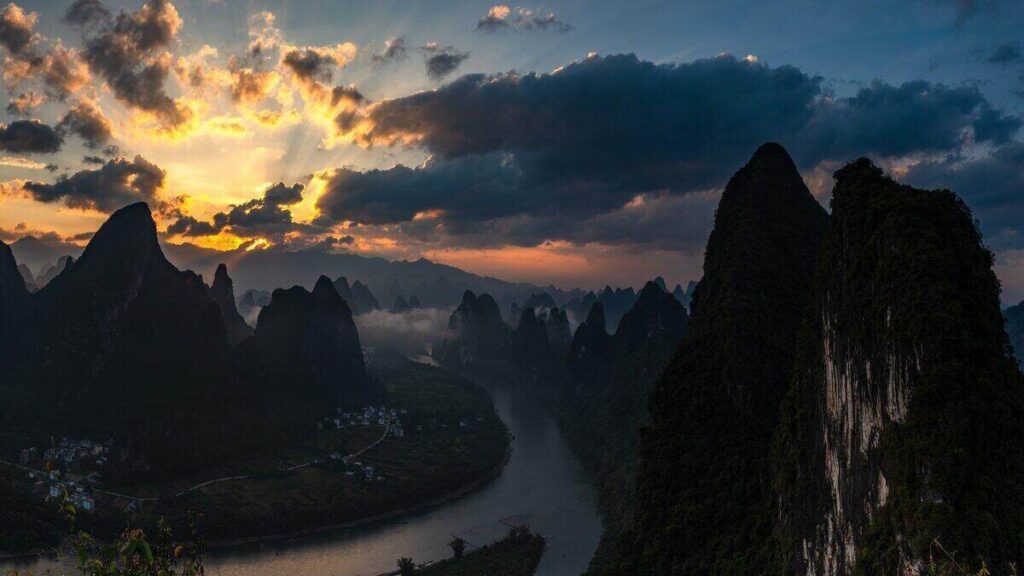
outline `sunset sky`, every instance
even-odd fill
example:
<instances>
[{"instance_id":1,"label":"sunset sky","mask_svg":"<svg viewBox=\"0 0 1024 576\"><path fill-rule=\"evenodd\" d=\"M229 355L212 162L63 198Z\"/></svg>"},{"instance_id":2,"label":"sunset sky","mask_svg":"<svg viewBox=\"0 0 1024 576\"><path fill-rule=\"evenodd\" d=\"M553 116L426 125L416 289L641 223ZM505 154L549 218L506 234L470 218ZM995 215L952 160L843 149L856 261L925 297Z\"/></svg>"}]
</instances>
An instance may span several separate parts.
<instances>
[{"instance_id":1,"label":"sunset sky","mask_svg":"<svg viewBox=\"0 0 1024 576\"><path fill-rule=\"evenodd\" d=\"M0 8L0 43L4 84L0 129L0 239L9 242L29 233L81 244L112 210L136 200L149 201L165 241L223 249L317 249L398 258L427 258L502 278L565 286L636 285L658 273L673 283L697 279L719 191L759 144L772 139L788 147L812 190L827 207L832 172L846 161L868 155L904 182L959 191L974 211L996 260L1008 301L1024 298L1024 145L1020 128L1024 106L1024 5L1016 0L911 0L900 2L664 2L558 1L523 6L437 0L259 2L244 0L20 1Z\"/></svg>"}]
</instances>

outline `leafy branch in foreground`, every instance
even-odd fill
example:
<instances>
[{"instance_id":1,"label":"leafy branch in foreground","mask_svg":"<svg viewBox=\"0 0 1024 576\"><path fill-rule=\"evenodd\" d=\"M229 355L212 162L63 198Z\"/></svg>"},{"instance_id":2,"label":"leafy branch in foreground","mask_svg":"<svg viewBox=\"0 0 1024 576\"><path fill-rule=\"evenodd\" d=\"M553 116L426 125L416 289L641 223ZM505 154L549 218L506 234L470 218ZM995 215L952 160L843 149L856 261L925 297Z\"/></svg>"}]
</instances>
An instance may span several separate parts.
<instances>
[{"instance_id":1,"label":"leafy branch in foreground","mask_svg":"<svg viewBox=\"0 0 1024 576\"><path fill-rule=\"evenodd\" d=\"M956 553L952 553L946 550L938 539L934 539L931 544L929 552L929 560L924 572L924 576L994 576L982 559L980 568L975 570L957 560ZM1018 576L1017 564L1010 562L1007 567L1006 576Z\"/></svg>"},{"instance_id":2,"label":"leafy branch in foreground","mask_svg":"<svg viewBox=\"0 0 1024 576\"><path fill-rule=\"evenodd\" d=\"M201 576L205 574L203 560L207 547L198 534L197 526L198 518L194 513L189 516L191 542L178 542L168 524L161 518L152 537L140 528L126 528L115 541L105 544L100 543L88 532L77 529L78 510L70 501L66 490L61 501L60 511L67 523L71 533L70 544L75 556L77 573L83 576ZM18 571L10 571L7 576L19 576Z\"/></svg>"}]
</instances>

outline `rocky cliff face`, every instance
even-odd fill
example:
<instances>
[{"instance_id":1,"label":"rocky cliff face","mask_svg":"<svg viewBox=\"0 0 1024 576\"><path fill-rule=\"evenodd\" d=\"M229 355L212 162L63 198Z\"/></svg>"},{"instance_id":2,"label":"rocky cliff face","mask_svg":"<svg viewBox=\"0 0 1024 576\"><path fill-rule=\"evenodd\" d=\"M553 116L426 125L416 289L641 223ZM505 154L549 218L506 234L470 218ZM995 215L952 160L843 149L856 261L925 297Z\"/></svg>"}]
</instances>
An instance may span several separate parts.
<instances>
[{"instance_id":1,"label":"rocky cliff face","mask_svg":"<svg viewBox=\"0 0 1024 576\"><path fill-rule=\"evenodd\" d=\"M762 574L774 561L776 553L771 544L770 468L769 451L779 403L787 384L795 337L807 299L815 260L827 223L826 213L808 191L787 152L777 144L766 144L731 178L722 195L706 252L703 278L695 290L688 330L673 359L652 388L649 404L651 423L641 434L636 527L608 572L624 574Z\"/></svg>"},{"instance_id":2,"label":"rocky cliff face","mask_svg":"<svg viewBox=\"0 0 1024 576\"><path fill-rule=\"evenodd\" d=\"M934 539L975 567L982 557L991 569L1020 559L1024 526L1024 457L1020 450L1024 412L1024 382L1008 355L991 255L982 245L969 210L951 191L920 191L894 182L864 158L836 172L831 226L819 261L807 323L799 341L792 391L784 406L776 446L777 529L789 570L797 574L839 576L858 574L922 574Z\"/></svg>"},{"instance_id":3,"label":"rocky cliff face","mask_svg":"<svg viewBox=\"0 0 1024 576\"><path fill-rule=\"evenodd\" d=\"M434 355L443 365L457 369L482 369L487 370L506 365L508 358L509 327L502 320L497 304L489 294L477 296L467 289L459 306L450 317L444 340L435 345Z\"/></svg>"},{"instance_id":4,"label":"rocky cliff face","mask_svg":"<svg viewBox=\"0 0 1024 576\"><path fill-rule=\"evenodd\" d=\"M229 343L237 344L254 333L253 329L247 324L239 312L235 300L232 281L224 264L220 264L216 270L214 280L210 288L210 295L219 308Z\"/></svg>"},{"instance_id":5,"label":"rocky cliff face","mask_svg":"<svg viewBox=\"0 0 1024 576\"><path fill-rule=\"evenodd\" d=\"M256 343L262 363L272 380L279 381L284 377L294 383L292 390L297 400L319 397L329 402L353 405L375 398L377 391L376 386L367 376L357 329L350 310L329 279L321 275L312 293L299 286L274 291L270 304L261 310L256 329Z\"/></svg>"}]
</instances>

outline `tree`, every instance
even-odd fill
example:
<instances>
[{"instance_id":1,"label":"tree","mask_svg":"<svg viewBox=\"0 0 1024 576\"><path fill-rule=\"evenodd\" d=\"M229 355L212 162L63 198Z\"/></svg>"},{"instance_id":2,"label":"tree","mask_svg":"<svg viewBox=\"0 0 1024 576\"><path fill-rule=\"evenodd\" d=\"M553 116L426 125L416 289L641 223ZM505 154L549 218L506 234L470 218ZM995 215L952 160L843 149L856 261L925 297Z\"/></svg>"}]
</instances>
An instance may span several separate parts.
<instances>
[{"instance_id":1,"label":"tree","mask_svg":"<svg viewBox=\"0 0 1024 576\"><path fill-rule=\"evenodd\" d=\"M415 565L414 561L410 558L402 557L397 561L397 565L401 576L412 576L415 571Z\"/></svg>"},{"instance_id":2,"label":"tree","mask_svg":"<svg viewBox=\"0 0 1024 576\"><path fill-rule=\"evenodd\" d=\"M458 537L454 537L448 544L452 550L455 558L458 559L462 558L466 547L466 541L463 539Z\"/></svg>"}]
</instances>

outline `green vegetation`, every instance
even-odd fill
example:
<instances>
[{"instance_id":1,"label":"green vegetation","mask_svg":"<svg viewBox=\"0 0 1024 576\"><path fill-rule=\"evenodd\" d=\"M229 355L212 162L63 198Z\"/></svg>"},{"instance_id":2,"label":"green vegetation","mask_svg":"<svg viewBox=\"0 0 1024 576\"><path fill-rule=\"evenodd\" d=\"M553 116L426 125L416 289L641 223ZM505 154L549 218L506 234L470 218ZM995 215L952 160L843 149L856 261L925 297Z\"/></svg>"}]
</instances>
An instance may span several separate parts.
<instances>
[{"instance_id":1,"label":"green vegetation","mask_svg":"<svg viewBox=\"0 0 1024 576\"><path fill-rule=\"evenodd\" d=\"M642 430L637 487L637 509L633 532L624 536L617 554L605 564L605 574L750 575L770 573L777 553L771 543L772 519L769 453L778 404L787 383L795 336L804 310L818 247L827 227L827 215L810 194L785 151L779 145L763 145L750 162L731 179L723 194L706 252L703 278L695 290L688 333L669 365L650 392L651 425Z\"/></svg>"},{"instance_id":2,"label":"green vegetation","mask_svg":"<svg viewBox=\"0 0 1024 576\"><path fill-rule=\"evenodd\" d=\"M405 430L402 437L390 435L348 464L328 460L291 471L281 470L336 453L340 455L354 454L381 439L385 426L350 426L317 430L318 420L310 421L303 440L281 451L269 450L244 462L228 462L192 475L172 478L158 483L127 485L103 485L103 489L134 496L172 495L209 479L247 475L251 478L212 484L181 497L143 503L139 512L127 512L130 500L98 494L95 511L81 514L80 523L99 536L113 537L127 522L151 530L162 517L178 532L188 525L187 509L201 514L203 534L212 541L286 534L410 510L466 487L468 481L487 478L504 461L508 444L507 432L485 391L447 371L417 364L398 356L380 353L372 360L371 373L384 385L383 405L406 413L399 416ZM16 498L29 501L42 498L19 490ZM365 467L373 467L373 480L364 475ZM0 510L0 520L10 516L7 510Z\"/></svg>"},{"instance_id":3,"label":"green vegetation","mask_svg":"<svg viewBox=\"0 0 1024 576\"><path fill-rule=\"evenodd\" d=\"M962 569L975 573L983 563L997 571L1024 557L1024 453L1021 448L1024 413L1024 383L1015 363L1007 354L992 254L984 247L968 207L950 190L924 191L893 183L865 159L839 170L833 198L832 226L824 245L812 291L812 311L799 338L793 385L785 402L775 446L775 487L782 519L780 537L788 568L799 569L807 539L814 543L836 490L846 502L885 503L869 514L862 506L845 514L858 540L856 570L858 574L895 574L907 559L929 559L936 537L962 560ZM844 393L844 403L879 402L888 407L899 405L893 391L911 398L896 419L887 416L877 445L856 443L867 423L853 420L842 425L855 427L852 443L832 442L840 467L848 467L838 488L828 479L824 436L839 438L838 425L826 418L826 346L832 362L848 367L851 392ZM884 475L888 497L877 494L878 475ZM826 345L826 327L832 336Z\"/></svg>"},{"instance_id":4,"label":"green vegetation","mask_svg":"<svg viewBox=\"0 0 1024 576\"><path fill-rule=\"evenodd\" d=\"M536 571L545 547L545 542L542 537L531 532L528 527L512 527L507 537L491 545L487 545L467 553L462 557L456 557L431 564L411 572L401 572L402 576L413 574L420 576L532 576Z\"/></svg>"},{"instance_id":5,"label":"green vegetation","mask_svg":"<svg viewBox=\"0 0 1024 576\"><path fill-rule=\"evenodd\" d=\"M639 430L649 422L647 407L649 388L669 361L677 345L675 341L658 340L643 347L618 362L611 383L588 398L578 398L562 403L560 421L562 432L592 479L598 491L600 508L604 525L604 533L587 572L595 575L605 573L623 532L633 519L638 455Z\"/></svg>"}]
</instances>

